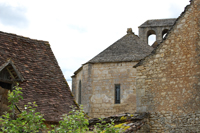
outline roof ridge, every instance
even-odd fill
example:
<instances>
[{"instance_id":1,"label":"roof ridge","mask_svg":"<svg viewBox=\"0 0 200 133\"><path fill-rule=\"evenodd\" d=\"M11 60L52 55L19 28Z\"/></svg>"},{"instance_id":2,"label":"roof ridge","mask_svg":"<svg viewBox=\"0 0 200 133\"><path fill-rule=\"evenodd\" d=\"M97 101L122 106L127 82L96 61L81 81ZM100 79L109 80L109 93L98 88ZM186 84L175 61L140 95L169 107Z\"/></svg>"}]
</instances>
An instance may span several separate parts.
<instances>
[{"instance_id":1,"label":"roof ridge","mask_svg":"<svg viewBox=\"0 0 200 133\"><path fill-rule=\"evenodd\" d=\"M167 20L178 19L176 18L165 18L163 19L149 19L146 21L153 20Z\"/></svg>"},{"instance_id":2,"label":"roof ridge","mask_svg":"<svg viewBox=\"0 0 200 133\"><path fill-rule=\"evenodd\" d=\"M177 18L167 18L169 19L165 18L167 19L151 19L147 20L138 27L138 28L149 27L154 27L165 26L169 25L169 26L173 25L173 22L175 22Z\"/></svg>"},{"instance_id":3,"label":"roof ridge","mask_svg":"<svg viewBox=\"0 0 200 133\"><path fill-rule=\"evenodd\" d=\"M13 36L21 38L28 40L34 41L43 42L46 44L50 45L48 41L41 40L35 39L33 39L29 37L27 37L20 35L12 33L11 33L0 31L0 35L1 34L9 36Z\"/></svg>"}]
</instances>

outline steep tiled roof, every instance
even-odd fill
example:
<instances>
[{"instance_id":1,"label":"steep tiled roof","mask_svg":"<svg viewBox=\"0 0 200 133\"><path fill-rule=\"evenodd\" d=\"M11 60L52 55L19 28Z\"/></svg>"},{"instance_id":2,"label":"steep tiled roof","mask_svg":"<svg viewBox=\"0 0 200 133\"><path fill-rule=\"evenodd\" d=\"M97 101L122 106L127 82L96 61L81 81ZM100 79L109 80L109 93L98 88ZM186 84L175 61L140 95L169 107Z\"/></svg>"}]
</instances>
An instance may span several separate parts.
<instances>
[{"instance_id":1,"label":"steep tiled roof","mask_svg":"<svg viewBox=\"0 0 200 133\"><path fill-rule=\"evenodd\" d=\"M51 121L55 122L59 121L62 114L66 114L71 110L70 106L73 105L75 106L71 92L67 83L52 51L48 42L44 41L35 40L13 34L8 33L0 32L0 67L6 63L11 59L14 67L15 66L18 71L24 79L20 84L23 89L23 95L24 99L18 103L21 110L26 103L35 101L38 106L37 111L39 111L43 114L46 121Z\"/></svg>"},{"instance_id":2,"label":"steep tiled roof","mask_svg":"<svg viewBox=\"0 0 200 133\"><path fill-rule=\"evenodd\" d=\"M141 25L140 24L139 28L148 27L152 27L156 26L154 27L163 26L172 26L176 20L176 18L171 18L173 19L158 19L148 20Z\"/></svg>"},{"instance_id":3,"label":"steep tiled roof","mask_svg":"<svg viewBox=\"0 0 200 133\"><path fill-rule=\"evenodd\" d=\"M135 61L140 60L149 54L150 54L153 49L152 47L146 44L140 40L138 36L133 33L131 29L128 29L127 34L110 46L92 59L87 63L97 63L110 62Z\"/></svg>"}]
</instances>

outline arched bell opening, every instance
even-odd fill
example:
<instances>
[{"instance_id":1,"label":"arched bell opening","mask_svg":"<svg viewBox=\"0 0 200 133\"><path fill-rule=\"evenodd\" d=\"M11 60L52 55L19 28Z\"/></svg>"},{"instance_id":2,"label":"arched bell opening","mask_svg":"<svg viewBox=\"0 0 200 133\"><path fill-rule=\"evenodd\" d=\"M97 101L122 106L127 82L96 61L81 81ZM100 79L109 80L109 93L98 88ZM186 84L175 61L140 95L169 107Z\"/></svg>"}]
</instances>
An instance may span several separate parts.
<instances>
[{"instance_id":1,"label":"arched bell opening","mask_svg":"<svg viewBox=\"0 0 200 133\"><path fill-rule=\"evenodd\" d=\"M164 29L162 32L162 38L164 38L167 34L169 30L168 29Z\"/></svg>"},{"instance_id":2,"label":"arched bell opening","mask_svg":"<svg viewBox=\"0 0 200 133\"><path fill-rule=\"evenodd\" d=\"M148 42L147 40L148 44L149 45L151 46L154 45L155 42L156 44L156 32L153 30L149 30L147 33L147 38Z\"/></svg>"}]
</instances>

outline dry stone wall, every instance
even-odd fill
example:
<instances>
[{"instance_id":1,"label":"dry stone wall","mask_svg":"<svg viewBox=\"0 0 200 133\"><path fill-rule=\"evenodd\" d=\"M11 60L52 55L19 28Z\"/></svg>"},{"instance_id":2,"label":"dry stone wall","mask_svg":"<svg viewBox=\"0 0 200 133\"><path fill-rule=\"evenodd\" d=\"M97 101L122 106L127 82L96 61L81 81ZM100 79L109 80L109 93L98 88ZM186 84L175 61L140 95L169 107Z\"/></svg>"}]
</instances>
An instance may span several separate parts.
<instances>
[{"instance_id":1,"label":"dry stone wall","mask_svg":"<svg viewBox=\"0 0 200 133\"><path fill-rule=\"evenodd\" d=\"M137 112L150 112L150 117L148 127L148 131L153 132L199 132L200 126L199 120L200 102L200 34L200 0L193 0L191 5L187 7L185 11L179 18L174 26L169 33L166 38L151 55L145 58L140 64L137 68L137 92Z\"/></svg>"},{"instance_id":2,"label":"dry stone wall","mask_svg":"<svg viewBox=\"0 0 200 133\"><path fill-rule=\"evenodd\" d=\"M167 133L199 133L200 131L200 111L199 111L195 113L191 113L178 115L173 113L173 112L168 111L166 112L152 112L148 120L147 121L148 124L144 125L141 129L136 132L139 133L144 133L149 132L153 133L157 132L162 133L160 132Z\"/></svg>"}]
</instances>

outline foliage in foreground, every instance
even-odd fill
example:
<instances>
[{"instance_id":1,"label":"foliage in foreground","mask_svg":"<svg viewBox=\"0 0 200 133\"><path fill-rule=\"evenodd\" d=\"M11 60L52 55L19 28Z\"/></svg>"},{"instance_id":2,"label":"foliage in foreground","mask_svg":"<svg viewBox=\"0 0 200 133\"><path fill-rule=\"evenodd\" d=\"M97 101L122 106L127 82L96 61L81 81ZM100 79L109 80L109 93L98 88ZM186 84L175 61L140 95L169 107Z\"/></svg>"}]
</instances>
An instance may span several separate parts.
<instances>
[{"instance_id":1,"label":"foliage in foreground","mask_svg":"<svg viewBox=\"0 0 200 133\"><path fill-rule=\"evenodd\" d=\"M51 130L46 128L45 124L44 123L45 120L40 112L35 111L37 106L35 102L31 103L29 101L28 105L25 105L23 110L22 111L19 115L15 116L16 103L21 99L23 99L21 90L23 89L17 86L15 86L12 92L8 91L8 100L10 104L9 107L9 112L5 112L5 114L0 117L0 129L1 129L0 133L22 133L20 132L28 133L26 132L36 133L40 131L48 131L48 133L88 133L90 132L88 126L89 124L88 119L85 118L85 114L83 110L82 105L79 109L73 108L73 110L67 115L68 114L63 115L63 120L59 121L59 125L52 125L50 126L54 129ZM110 123L106 124L102 119L102 122L96 124L93 133L119 133L123 131L120 128L114 127L114 120Z\"/></svg>"},{"instance_id":2,"label":"foliage in foreground","mask_svg":"<svg viewBox=\"0 0 200 133\"><path fill-rule=\"evenodd\" d=\"M30 132L35 133L42 129L45 129L45 125L43 123L44 120L43 115L42 115L38 112L35 111L37 106L35 102L31 103L29 101L28 105L26 105L25 104L24 109L15 119L15 106L17 102L21 99L23 99L22 95L21 97L22 92L20 91L23 89L17 86L16 85L11 93L9 90L8 95L8 100L10 104L9 107L9 112L5 112L5 113L0 119L0 123L1 129L0 133L13 133ZM10 112L12 113L9 113Z\"/></svg>"},{"instance_id":3,"label":"foliage in foreground","mask_svg":"<svg viewBox=\"0 0 200 133\"><path fill-rule=\"evenodd\" d=\"M57 127L54 125L51 126L55 129L48 132L51 133L91 133L91 130L90 132L88 126L89 124L88 119L85 118L85 114L83 110L82 105L79 110L75 110L77 109L75 108L68 114L70 115L65 115L63 116L63 120L59 122L59 126ZM119 133L123 131L123 130L119 128L114 126L114 121L113 121L110 123L105 124L107 123L101 119L101 123L97 123L94 127L93 133Z\"/></svg>"}]
</instances>

